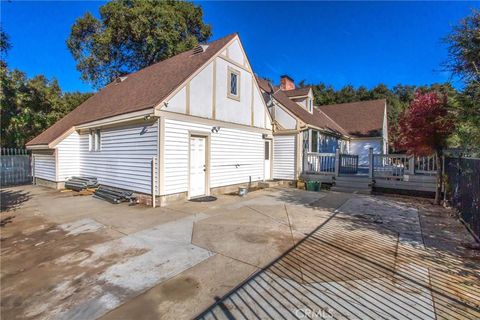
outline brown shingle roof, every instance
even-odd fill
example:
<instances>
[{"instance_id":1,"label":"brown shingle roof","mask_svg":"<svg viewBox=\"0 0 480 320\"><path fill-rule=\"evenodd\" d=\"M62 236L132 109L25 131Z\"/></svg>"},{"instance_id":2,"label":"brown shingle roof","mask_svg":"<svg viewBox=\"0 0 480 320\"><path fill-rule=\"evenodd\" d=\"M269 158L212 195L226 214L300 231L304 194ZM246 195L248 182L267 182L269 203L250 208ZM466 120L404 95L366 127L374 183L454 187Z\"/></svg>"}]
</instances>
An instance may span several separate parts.
<instances>
[{"instance_id":1,"label":"brown shingle roof","mask_svg":"<svg viewBox=\"0 0 480 320\"><path fill-rule=\"evenodd\" d=\"M269 80L261 78L256 75L256 77L255 75L258 84L261 90L266 91L264 92L270 93L272 88L271 88Z\"/></svg>"},{"instance_id":2,"label":"brown shingle roof","mask_svg":"<svg viewBox=\"0 0 480 320\"><path fill-rule=\"evenodd\" d=\"M292 90L288 90L284 91L287 97L288 97L307 96L311 87L309 86L305 86L307 87L297 88Z\"/></svg>"},{"instance_id":3,"label":"brown shingle roof","mask_svg":"<svg viewBox=\"0 0 480 320\"><path fill-rule=\"evenodd\" d=\"M357 102L331 105L318 106L317 108L323 112L339 125L346 130L349 136L356 137L370 137L381 136L382 132L384 115L384 111L386 103L386 99L380 99L376 100L362 101Z\"/></svg>"},{"instance_id":4,"label":"brown shingle roof","mask_svg":"<svg viewBox=\"0 0 480 320\"><path fill-rule=\"evenodd\" d=\"M138 71L127 76L125 80L119 83L113 82L106 86L75 109L39 135L27 143L27 146L48 144L59 137L73 126L127 113L144 110L153 107L159 103L185 81L188 77L202 66L237 35L234 33L218 40L211 42L205 52L194 55L192 49Z\"/></svg>"}]
</instances>

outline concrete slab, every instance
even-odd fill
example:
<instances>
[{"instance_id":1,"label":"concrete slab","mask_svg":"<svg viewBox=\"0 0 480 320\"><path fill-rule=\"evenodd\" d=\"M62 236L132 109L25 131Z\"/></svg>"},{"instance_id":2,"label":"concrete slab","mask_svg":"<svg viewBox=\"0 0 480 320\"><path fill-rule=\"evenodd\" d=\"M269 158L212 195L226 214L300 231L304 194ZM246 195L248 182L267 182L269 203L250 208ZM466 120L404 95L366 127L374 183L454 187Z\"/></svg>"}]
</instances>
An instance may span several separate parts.
<instances>
[{"instance_id":1,"label":"concrete slab","mask_svg":"<svg viewBox=\"0 0 480 320\"><path fill-rule=\"evenodd\" d=\"M192 317L193 315L198 314L210 305L215 302L215 299L226 293L258 269L251 266L221 255L216 255L189 269L175 277L155 287L102 317L105 320L140 319L144 318L157 319L187 319Z\"/></svg>"},{"instance_id":2,"label":"concrete slab","mask_svg":"<svg viewBox=\"0 0 480 320\"><path fill-rule=\"evenodd\" d=\"M11 210L2 212L1 283L2 291L1 312L3 317L10 319L49 318L97 318L102 316L107 319L193 318L211 305L204 316L220 319L243 318L304 318L308 317L365 318L480 319L480 297L478 257L470 251L458 249L467 236L451 237L461 229L451 221L451 215L440 216L439 211L421 203L389 197L363 196L330 192L309 192L287 188L275 188L253 192L243 198L236 196L219 196L217 201L206 203L181 201L163 208L121 205L116 206L96 199L37 187L8 188L8 197L2 192L2 207Z\"/></svg>"},{"instance_id":3,"label":"concrete slab","mask_svg":"<svg viewBox=\"0 0 480 320\"><path fill-rule=\"evenodd\" d=\"M216 216L205 219L196 223L193 230L192 243L208 250L257 267L262 267L294 244L292 240L289 226L268 217L248 207L244 207L232 211L221 216Z\"/></svg>"}]
</instances>

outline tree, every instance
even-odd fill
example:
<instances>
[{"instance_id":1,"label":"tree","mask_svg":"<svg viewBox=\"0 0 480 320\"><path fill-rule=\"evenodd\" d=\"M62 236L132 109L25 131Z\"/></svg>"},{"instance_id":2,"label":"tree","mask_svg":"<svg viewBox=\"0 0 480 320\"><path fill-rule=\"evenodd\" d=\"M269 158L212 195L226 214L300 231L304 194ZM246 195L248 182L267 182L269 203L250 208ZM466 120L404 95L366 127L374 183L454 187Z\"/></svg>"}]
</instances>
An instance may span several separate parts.
<instances>
[{"instance_id":1,"label":"tree","mask_svg":"<svg viewBox=\"0 0 480 320\"><path fill-rule=\"evenodd\" d=\"M443 178L442 175L442 161L443 151L447 146L447 140L453 131L454 127L453 120L448 110L446 95L441 95L435 92L431 92L423 93L418 90L409 107L400 118L398 128L398 133L397 148L406 150L408 154L422 156L436 154L437 178L437 185L435 199L435 204L440 204L441 190Z\"/></svg>"},{"instance_id":2,"label":"tree","mask_svg":"<svg viewBox=\"0 0 480 320\"><path fill-rule=\"evenodd\" d=\"M3 77L4 68L6 68L6 59L5 59L9 49L11 48L11 44L8 36L3 30L0 25L0 68L2 68L1 72Z\"/></svg>"},{"instance_id":3,"label":"tree","mask_svg":"<svg viewBox=\"0 0 480 320\"><path fill-rule=\"evenodd\" d=\"M460 21L460 24L454 27L451 34L447 36L444 40L448 44L449 60L445 64L448 69L452 71L455 75L459 76L467 82L475 82L480 86L480 12L476 10L473 10L472 14Z\"/></svg>"},{"instance_id":4,"label":"tree","mask_svg":"<svg viewBox=\"0 0 480 320\"><path fill-rule=\"evenodd\" d=\"M133 72L192 48L200 42L208 40L211 35L211 27L203 22L203 11L200 7L188 2L178 1L132 0L116 0L103 5L100 9L100 19L95 18L91 13L87 13L73 24L67 45L77 63L77 68L81 73L81 78L99 88L107 84L119 76Z\"/></svg>"},{"instance_id":5,"label":"tree","mask_svg":"<svg viewBox=\"0 0 480 320\"><path fill-rule=\"evenodd\" d=\"M455 133L451 140L451 143L462 148L465 153L480 156L480 11L473 10L472 14L461 21L444 40L448 46L449 58L445 65L454 74L464 81L465 87L462 93L459 94L452 105L456 113L457 120L457 124Z\"/></svg>"},{"instance_id":6,"label":"tree","mask_svg":"<svg viewBox=\"0 0 480 320\"><path fill-rule=\"evenodd\" d=\"M93 94L76 92L70 93L63 93L58 83L55 79L49 80L42 75L36 76L30 79L22 72L18 70L8 70L8 68L2 68L1 87L0 102L2 147L23 147L25 143L39 134L79 105Z\"/></svg>"}]
</instances>

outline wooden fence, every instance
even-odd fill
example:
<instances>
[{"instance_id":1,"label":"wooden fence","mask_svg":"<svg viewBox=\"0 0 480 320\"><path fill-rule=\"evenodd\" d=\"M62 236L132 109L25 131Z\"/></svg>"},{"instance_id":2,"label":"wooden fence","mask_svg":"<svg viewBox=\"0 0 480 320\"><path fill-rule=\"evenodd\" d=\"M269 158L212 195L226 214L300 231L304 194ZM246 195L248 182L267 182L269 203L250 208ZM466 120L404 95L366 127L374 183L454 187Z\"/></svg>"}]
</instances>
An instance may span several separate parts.
<instances>
[{"instance_id":1,"label":"wooden fence","mask_svg":"<svg viewBox=\"0 0 480 320\"><path fill-rule=\"evenodd\" d=\"M453 206L459 210L462 218L470 228L475 235L480 239L480 159L470 158L460 158L446 157L445 162L445 172L447 176L447 197Z\"/></svg>"},{"instance_id":2,"label":"wooden fence","mask_svg":"<svg viewBox=\"0 0 480 320\"><path fill-rule=\"evenodd\" d=\"M24 149L10 148L2 148L0 160L1 164L1 173L0 180L1 186L10 186L15 185L28 184L32 183L32 169L31 156L30 151Z\"/></svg>"}]
</instances>

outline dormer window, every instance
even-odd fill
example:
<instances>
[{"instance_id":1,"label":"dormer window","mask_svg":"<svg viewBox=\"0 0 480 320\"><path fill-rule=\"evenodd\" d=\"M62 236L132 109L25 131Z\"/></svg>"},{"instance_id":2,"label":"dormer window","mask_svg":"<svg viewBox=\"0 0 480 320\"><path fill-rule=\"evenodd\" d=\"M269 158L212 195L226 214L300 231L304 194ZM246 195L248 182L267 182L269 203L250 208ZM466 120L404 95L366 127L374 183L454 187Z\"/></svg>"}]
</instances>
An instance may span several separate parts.
<instances>
[{"instance_id":1,"label":"dormer window","mask_svg":"<svg viewBox=\"0 0 480 320\"><path fill-rule=\"evenodd\" d=\"M308 110L311 114L313 111L313 99L309 98L308 99Z\"/></svg>"},{"instance_id":2,"label":"dormer window","mask_svg":"<svg viewBox=\"0 0 480 320\"><path fill-rule=\"evenodd\" d=\"M228 75L227 79L228 83L228 89L227 96L232 99L238 100L239 102L240 98L240 73L239 71L229 67L228 70Z\"/></svg>"}]
</instances>

